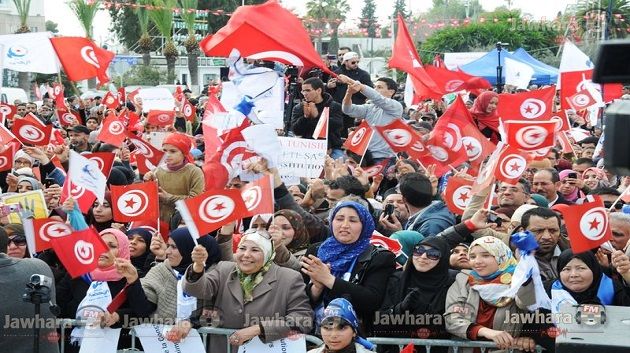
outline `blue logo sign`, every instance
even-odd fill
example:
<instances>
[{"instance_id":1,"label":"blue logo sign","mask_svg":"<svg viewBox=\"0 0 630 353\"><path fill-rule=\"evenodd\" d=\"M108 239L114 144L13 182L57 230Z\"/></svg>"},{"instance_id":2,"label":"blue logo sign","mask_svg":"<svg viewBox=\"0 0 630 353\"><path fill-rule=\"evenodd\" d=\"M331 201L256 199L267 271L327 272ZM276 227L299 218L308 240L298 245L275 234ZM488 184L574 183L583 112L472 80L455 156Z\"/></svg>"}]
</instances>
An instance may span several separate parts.
<instances>
[{"instance_id":1,"label":"blue logo sign","mask_svg":"<svg viewBox=\"0 0 630 353\"><path fill-rule=\"evenodd\" d=\"M17 45L9 48L7 52L7 57L12 58L18 58L23 57L28 54L28 50L25 47Z\"/></svg>"}]
</instances>

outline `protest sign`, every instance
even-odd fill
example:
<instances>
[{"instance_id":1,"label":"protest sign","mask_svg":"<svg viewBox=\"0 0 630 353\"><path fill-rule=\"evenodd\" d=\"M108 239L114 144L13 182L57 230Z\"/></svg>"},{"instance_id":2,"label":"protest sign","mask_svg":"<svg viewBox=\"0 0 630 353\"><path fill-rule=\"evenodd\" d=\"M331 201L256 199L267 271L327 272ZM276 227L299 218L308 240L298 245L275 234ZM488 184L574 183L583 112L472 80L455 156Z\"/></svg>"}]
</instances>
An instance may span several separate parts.
<instances>
[{"instance_id":1,"label":"protest sign","mask_svg":"<svg viewBox=\"0 0 630 353\"><path fill-rule=\"evenodd\" d=\"M48 210L46 202L44 198L43 190L35 190L33 191L5 196L1 198L1 202L6 205L13 204L19 204L22 210L22 214L18 213L9 213L8 216L9 223L22 223L21 218L25 211L31 213L35 219L46 218L48 215Z\"/></svg>"},{"instance_id":2,"label":"protest sign","mask_svg":"<svg viewBox=\"0 0 630 353\"><path fill-rule=\"evenodd\" d=\"M282 146L282 151L279 157L278 165L278 169L281 176L295 177L318 178L323 170L327 151L327 140L316 140L291 137L280 137L279 139Z\"/></svg>"},{"instance_id":3,"label":"protest sign","mask_svg":"<svg viewBox=\"0 0 630 353\"><path fill-rule=\"evenodd\" d=\"M142 98L142 103L143 111L147 112L151 110L161 110L170 111L174 109L175 105L175 100L173 96L169 90L165 88L142 88L138 94L138 97Z\"/></svg>"},{"instance_id":4,"label":"protest sign","mask_svg":"<svg viewBox=\"0 0 630 353\"><path fill-rule=\"evenodd\" d=\"M195 329L191 329L187 337L178 343L174 343L166 339L166 335L172 326L164 325L144 324L133 327L133 329L140 341L145 352L162 353L176 352L197 353L204 353L205 349L199 333Z\"/></svg>"},{"instance_id":5,"label":"protest sign","mask_svg":"<svg viewBox=\"0 0 630 353\"><path fill-rule=\"evenodd\" d=\"M116 353L121 330L120 328L116 329L106 328L90 328L85 330L90 332L84 335L81 340L80 349L79 353Z\"/></svg>"},{"instance_id":6,"label":"protest sign","mask_svg":"<svg viewBox=\"0 0 630 353\"><path fill-rule=\"evenodd\" d=\"M257 336L245 344L239 347L238 353L283 353L287 352L296 353L306 353L306 343L304 335L300 335L295 337L285 338L267 343L263 343Z\"/></svg>"}]
</instances>

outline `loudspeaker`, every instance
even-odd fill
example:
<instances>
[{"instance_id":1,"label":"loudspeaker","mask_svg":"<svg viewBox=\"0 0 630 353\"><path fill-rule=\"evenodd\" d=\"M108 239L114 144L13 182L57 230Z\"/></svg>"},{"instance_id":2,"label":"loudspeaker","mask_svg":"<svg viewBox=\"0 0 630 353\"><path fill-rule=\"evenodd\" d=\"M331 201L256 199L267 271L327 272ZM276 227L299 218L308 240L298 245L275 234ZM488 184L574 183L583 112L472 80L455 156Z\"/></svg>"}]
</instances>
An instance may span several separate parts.
<instances>
[{"instance_id":1,"label":"loudspeaker","mask_svg":"<svg viewBox=\"0 0 630 353\"><path fill-rule=\"evenodd\" d=\"M593 82L600 83L630 83L630 40L609 40L600 43L596 57L593 75Z\"/></svg>"},{"instance_id":2,"label":"loudspeaker","mask_svg":"<svg viewBox=\"0 0 630 353\"><path fill-rule=\"evenodd\" d=\"M604 144L604 161L606 169L611 171L615 174L620 175L630 175L630 137L628 134L630 131L630 100L621 100L612 104L606 109L604 122L605 126L604 133L605 133Z\"/></svg>"}]
</instances>

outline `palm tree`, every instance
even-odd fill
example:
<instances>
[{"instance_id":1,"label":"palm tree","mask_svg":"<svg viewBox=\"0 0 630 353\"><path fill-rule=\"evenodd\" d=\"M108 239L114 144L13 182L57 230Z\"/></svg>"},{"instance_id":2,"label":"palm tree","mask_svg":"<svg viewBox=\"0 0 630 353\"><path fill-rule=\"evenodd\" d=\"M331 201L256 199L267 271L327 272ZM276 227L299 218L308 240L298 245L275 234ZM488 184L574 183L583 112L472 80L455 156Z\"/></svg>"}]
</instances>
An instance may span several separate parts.
<instances>
[{"instance_id":1,"label":"palm tree","mask_svg":"<svg viewBox=\"0 0 630 353\"><path fill-rule=\"evenodd\" d=\"M198 0L180 0L182 9L182 11L180 15L184 22L188 33L188 36L184 44L186 48L188 56L188 66L190 75L191 85L197 88L198 84L198 67L199 47L195 32L195 27L196 12L198 4Z\"/></svg>"},{"instance_id":2,"label":"palm tree","mask_svg":"<svg viewBox=\"0 0 630 353\"><path fill-rule=\"evenodd\" d=\"M151 51L153 48L153 43L151 38L149 34L149 15L146 6L151 4L151 0L137 0L137 6L135 12L138 19L140 28L142 33L138 42L138 47L141 53L142 53L143 63L144 66L149 66L151 58Z\"/></svg>"},{"instance_id":3,"label":"palm tree","mask_svg":"<svg viewBox=\"0 0 630 353\"><path fill-rule=\"evenodd\" d=\"M350 8L346 0L309 0L306 5L307 7L307 15L312 18L319 19L324 23L327 23L331 31L331 38L328 49L328 52L335 53L338 49L339 44L338 41L338 29L341 24L346 18L346 14L349 12Z\"/></svg>"},{"instance_id":4,"label":"palm tree","mask_svg":"<svg viewBox=\"0 0 630 353\"><path fill-rule=\"evenodd\" d=\"M604 27L604 21L608 20L607 29L610 39L620 38L624 38L628 36L628 29L630 25L627 20L630 16L630 2L627 0L591 0L580 3L576 13L576 17L580 26L585 33L584 38L591 39L597 42L601 37L601 32ZM611 18L606 18L610 1L612 1L611 8Z\"/></svg>"},{"instance_id":5,"label":"palm tree","mask_svg":"<svg viewBox=\"0 0 630 353\"><path fill-rule=\"evenodd\" d=\"M170 85L175 82L175 64L179 53L173 41L172 35L173 19L173 14L172 9L176 7L177 3L177 0L153 0L152 3L154 8L149 13L150 18L166 41L165 45L163 46L162 53L165 57L167 64L167 80Z\"/></svg>"},{"instance_id":6,"label":"palm tree","mask_svg":"<svg viewBox=\"0 0 630 353\"><path fill-rule=\"evenodd\" d=\"M100 4L100 0L84 1L86 0L73 0L68 4L78 19L85 31L87 38L91 40L93 37L93 27L92 25ZM96 87L96 78L92 78L88 80L88 88L92 89Z\"/></svg>"},{"instance_id":7,"label":"palm tree","mask_svg":"<svg viewBox=\"0 0 630 353\"><path fill-rule=\"evenodd\" d=\"M30 8L31 0L12 0L17 10L20 21L20 26L16 32L17 34L31 32L27 24ZM30 92L30 80L28 72L18 72L18 86L23 89L27 92Z\"/></svg>"}]
</instances>

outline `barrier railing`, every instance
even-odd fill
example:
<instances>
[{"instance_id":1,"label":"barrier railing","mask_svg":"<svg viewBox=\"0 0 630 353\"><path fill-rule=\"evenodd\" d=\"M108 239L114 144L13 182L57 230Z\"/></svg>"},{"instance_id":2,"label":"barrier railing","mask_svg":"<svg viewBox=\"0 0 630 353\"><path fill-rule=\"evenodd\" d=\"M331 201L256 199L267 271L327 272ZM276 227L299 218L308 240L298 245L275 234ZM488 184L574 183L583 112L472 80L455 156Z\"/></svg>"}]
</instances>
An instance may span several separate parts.
<instances>
[{"instance_id":1,"label":"barrier railing","mask_svg":"<svg viewBox=\"0 0 630 353\"><path fill-rule=\"evenodd\" d=\"M425 346L426 353L430 353L432 347L447 347L452 348L454 353L458 353L461 348L479 348L484 353L489 349L497 349L495 342L481 341L458 340L436 339L412 339L396 338L374 337L368 337L367 340L376 345L391 345L398 346L400 350L411 342L414 346ZM541 353L544 349L540 346L536 345L536 352ZM514 349L509 349L508 352L512 353Z\"/></svg>"}]
</instances>

